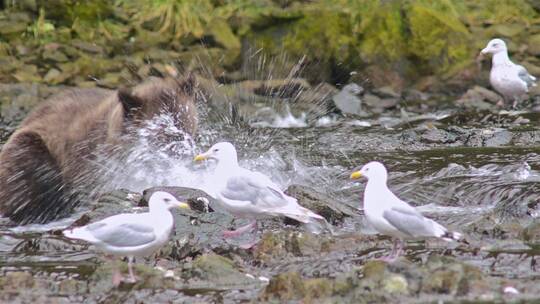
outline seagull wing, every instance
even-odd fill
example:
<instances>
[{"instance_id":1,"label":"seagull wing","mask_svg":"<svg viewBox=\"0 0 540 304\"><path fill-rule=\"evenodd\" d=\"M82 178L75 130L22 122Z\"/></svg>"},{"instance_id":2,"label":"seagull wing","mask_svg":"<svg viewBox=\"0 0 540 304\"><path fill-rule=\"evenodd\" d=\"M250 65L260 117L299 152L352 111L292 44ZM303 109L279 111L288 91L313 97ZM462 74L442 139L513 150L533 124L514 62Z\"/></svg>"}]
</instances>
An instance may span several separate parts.
<instances>
[{"instance_id":1,"label":"seagull wing","mask_svg":"<svg viewBox=\"0 0 540 304\"><path fill-rule=\"evenodd\" d=\"M267 177L261 173L249 171L246 170L245 174L237 175L229 178L221 194L224 198L235 201L242 201L249 202L257 207L264 209L272 209L285 206L288 202L288 197Z\"/></svg>"},{"instance_id":2,"label":"seagull wing","mask_svg":"<svg viewBox=\"0 0 540 304\"><path fill-rule=\"evenodd\" d=\"M420 213L412 208L393 207L383 212L383 218L394 227L403 233L413 238L418 237L438 237L443 235L446 233L446 229L432 220L425 217Z\"/></svg>"},{"instance_id":3,"label":"seagull wing","mask_svg":"<svg viewBox=\"0 0 540 304\"><path fill-rule=\"evenodd\" d=\"M140 218L133 214L122 214L86 226L86 230L96 239L109 246L120 247L131 247L145 245L155 240L156 238L153 227L144 223Z\"/></svg>"},{"instance_id":4,"label":"seagull wing","mask_svg":"<svg viewBox=\"0 0 540 304\"><path fill-rule=\"evenodd\" d=\"M519 65L516 65L516 68L518 73L518 77L527 84L527 87L534 86L535 86L536 77L533 76L529 74L527 70L523 66Z\"/></svg>"}]
</instances>

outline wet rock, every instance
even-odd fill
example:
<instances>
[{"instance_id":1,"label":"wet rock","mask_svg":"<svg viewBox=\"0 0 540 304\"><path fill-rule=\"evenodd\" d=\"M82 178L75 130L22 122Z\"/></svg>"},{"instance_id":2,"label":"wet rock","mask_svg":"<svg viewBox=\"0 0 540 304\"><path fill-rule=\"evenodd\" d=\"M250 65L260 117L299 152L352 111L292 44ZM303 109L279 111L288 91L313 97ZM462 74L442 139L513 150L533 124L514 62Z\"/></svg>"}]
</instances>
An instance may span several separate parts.
<instances>
[{"instance_id":1,"label":"wet rock","mask_svg":"<svg viewBox=\"0 0 540 304\"><path fill-rule=\"evenodd\" d=\"M352 83L345 86L335 95L332 98L337 109L339 109L342 113L347 114L362 115L366 115L361 109L362 101L359 96L364 90L362 87L354 83Z\"/></svg>"},{"instance_id":2,"label":"wet rock","mask_svg":"<svg viewBox=\"0 0 540 304\"><path fill-rule=\"evenodd\" d=\"M540 220L535 220L535 221L529 224L523 231L521 235L522 238L528 243L532 245L536 245L540 244Z\"/></svg>"},{"instance_id":3,"label":"wet rock","mask_svg":"<svg viewBox=\"0 0 540 304\"><path fill-rule=\"evenodd\" d=\"M40 86L36 84L0 84L0 94L1 116L4 123L11 123L15 124L22 120L26 115L40 100Z\"/></svg>"},{"instance_id":4,"label":"wet rock","mask_svg":"<svg viewBox=\"0 0 540 304\"><path fill-rule=\"evenodd\" d=\"M429 143L436 143L443 144L456 142L459 139L456 135L449 132L448 131L436 128L430 128L425 131L420 137L422 141Z\"/></svg>"},{"instance_id":5,"label":"wet rock","mask_svg":"<svg viewBox=\"0 0 540 304\"><path fill-rule=\"evenodd\" d=\"M277 261L286 257L296 257L307 256L327 251L331 245L332 241L329 237L302 232L287 230L271 233L268 232L264 233L259 242L258 242L253 254L256 259L264 262Z\"/></svg>"},{"instance_id":6,"label":"wet rock","mask_svg":"<svg viewBox=\"0 0 540 304\"><path fill-rule=\"evenodd\" d=\"M138 197L138 193L134 193L125 189L120 189L101 195L96 202L92 203L92 209L88 212L84 213L81 217L74 222L70 227L76 227L85 225L91 222L95 222L110 216L122 213L133 212L133 208L137 205L138 201L136 198ZM135 197L135 199L131 198Z\"/></svg>"},{"instance_id":7,"label":"wet rock","mask_svg":"<svg viewBox=\"0 0 540 304\"><path fill-rule=\"evenodd\" d=\"M228 258L215 254L203 254L195 259L192 264L191 275L203 280L208 280L216 283L222 285L229 283L236 284L241 284L241 282L252 282L253 279L251 279L238 270L234 262Z\"/></svg>"},{"instance_id":8,"label":"wet rock","mask_svg":"<svg viewBox=\"0 0 540 304\"><path fill-rule=\"evenodd\" d=\"M284 301L297 300L302 298L305 294L305 289L302 277L296 272L286 272L278 275L272 278L260 296L260 300L268 301L278 299L276 300Z\"/></svg>"},{"instance_id":9,"label":"wet rock","mask_svg":"<svg viewBox=\"0 0 540 304\"><path fill-rule=\"evenodd\" d=\"M482 271L476 267L464 263L452 258L433 256L429 258L426 266L427 276L426 280L423 280L422 291L429 293L431 292L451 294L454 295L464 295L474 290L475 294L481 292L480 287L484 278ZM487 285L483 287L487 289Z\"/></svg>"},{"instance_id":10,"label":"wet rock","mask_svg":"<svg viewBox=\"0 0 540 304\"><path fill-rule=\"evenodd\" d=\"M485 88L479 86L475 86L474 88L470 89L456 101L456 103L465 107L469 107L474 108L480 110L494 109L497 102L502 99L499 95L492 91Z\"/></svg>"},{"instance_id":11,"label":"wet rock","mask_svg":"<svg viewBox=\"0 0 540 304\"><path fill-rule=\"evenodd\" d=\"M2 291L20 292L26 288L30 289L34 287L35 283L33 276L30 272L22 271L15 271L8 273L4 276L0 278L0 284Z\"/></svg>"},{"instance_id":12,"label":"wet rock","mask_svg":"<svg viewBox=\"0 0 540 304\"><path fill-rule=\"evenodd\" d=\"M215 210L211 207L216 205L215 199L203 191L202 190L190 188L169 186L170 187L155 187L147 189L143 191L143 198L139 205L147 206L149 199L154 192L159 191L163 191L167 192L171 194L176 198L181 201L185 201L189 204L191 209L196 210L200 212L212 212Z\"/></svg>"},{"instance_id":13,"label":"wet rock","mask_svg":"<svg viewBox=\"0 0 540 304\"><path fill-rule=\"evenodd\" d=\"M287 194L297 199L300 205L324 217L327 221L333 225L337 225L342 223L346 217L354 216L358 216L358 211L350 206L337 201L326 195L318 192L316 190L306 186L296 185L290 185L286 191Z\"/></svg>"}]
</instances>

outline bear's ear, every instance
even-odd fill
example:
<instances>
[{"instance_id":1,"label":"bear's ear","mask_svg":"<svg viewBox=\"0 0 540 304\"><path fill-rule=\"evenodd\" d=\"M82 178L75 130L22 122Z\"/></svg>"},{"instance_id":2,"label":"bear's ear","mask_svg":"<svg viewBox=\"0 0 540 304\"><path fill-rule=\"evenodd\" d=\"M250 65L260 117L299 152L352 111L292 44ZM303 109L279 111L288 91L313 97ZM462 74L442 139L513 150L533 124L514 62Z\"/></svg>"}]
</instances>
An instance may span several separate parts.
<instances>
[{"instance_id":1,"label":"bear's ear","mask_svg":"<svg viewBox=\"0 0 540 304\"><path fill-rule=\"evenodd\" d=\"M122 88L118 90L118 98L123 107L125 117L131 117L136 111L140 110L143 106L143 100L133 94L131 89L126 88Z\"/></svg>"},{"instance_id":2,"label":"bear's ear","mask_svg":"<svg viewBox=\"0 0 540 304\"><path fill-rule=\"evenodd\" d=\"M183 92L188 95L192 95L194 93L196 84L196 78L194 74L195 73L189 72L187 76L183 79L181 81L180 85Z\"/></svg>"}]
</instances>

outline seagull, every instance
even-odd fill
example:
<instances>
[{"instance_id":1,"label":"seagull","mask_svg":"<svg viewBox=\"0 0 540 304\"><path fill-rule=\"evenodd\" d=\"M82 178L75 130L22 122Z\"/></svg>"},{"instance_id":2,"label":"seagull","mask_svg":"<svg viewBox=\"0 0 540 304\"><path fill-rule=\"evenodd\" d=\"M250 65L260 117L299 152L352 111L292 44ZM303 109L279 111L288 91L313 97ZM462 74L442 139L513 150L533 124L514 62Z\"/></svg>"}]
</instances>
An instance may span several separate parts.
<instances>
[{"instance_id":1,"label":"seagull","mask_svg":"<svg viewBox=\"0 0 540 304\"><path fill-rule=\"evenodd\" d=\"M461 239L461 234L456 232L449 232L446 228L434 221L425 217L413 207L401 200L388 189L387 184L387 171L385 167L382 163L373 161L365 165L358 171L353 172L350 177L353 179L357 179L363 176L367 177L368 181L364 193L364 212L368 221L373 227L378 232L395 238L391 254L382 260L393 261L402 253L402 240L407 239L417 239L433 237L443 239L448 241Z\"/></svg>"},{"instance_id":2,"label":"seagull","mask_svg":"<svg viewBox=\"0 0 540 304\"><path fill-rule=\"evenodd\" d=\"M136 282L136 278L133 272L132 266L134 257L142 257L150 255L167 243L174 223L173 216L170 211L173 207L186 208L190 208L187 203L180 202L173 196L167 192L157 191L149 198L149 212L143 213L129 214L125 213L112 216L85 226L69 229L63 231L64 236L73 239L83 240L92 244L105 253L115 256L128 256L128 262L129 278L127 281L132 283ZM118 285L123 278L117 270L113 275L113 284Z\"/></svg>"},{"instance_id":3,"label":"seagull","mask_svg":"<svg viewBox=\"0 0 540 304\"><path fill-rule=\"evenodd\" d=\"M219 205L225 210L237 218L243 218L252 220L249 224L232 231L223 231L226 238L240 235L257 227L257 219L279 216L285 216L306 224L312 223L316 220L324 221L323 217L299 205L296 199L287 195L273 182L266 176L259 172L252 171L239 166L235 147L230 142L221 142L214 145L205 153L197 155L193 160L198 161L209 159L217 160L217 164L214 173L214 194ZM242 248L251 248L255 243L241 245Z\"/></svg>"},{"instance_id":4,"label":"seagull","mask_svg":"<svg viewBox=\"0 0 540 304\"><path fill-rule=\"evenodd\" d=\"M509 58L506 43L500 39L492 39L481 52L482 55L488 54L492 54L492 67L490 73L490 82L493 88L502 95L506 101L513 101L513 107L515 108L522 95L526 94L531 86L536 86L536 77L532 76L528 72L523 66L514 64Z\"/></svg>"}]
</instances>

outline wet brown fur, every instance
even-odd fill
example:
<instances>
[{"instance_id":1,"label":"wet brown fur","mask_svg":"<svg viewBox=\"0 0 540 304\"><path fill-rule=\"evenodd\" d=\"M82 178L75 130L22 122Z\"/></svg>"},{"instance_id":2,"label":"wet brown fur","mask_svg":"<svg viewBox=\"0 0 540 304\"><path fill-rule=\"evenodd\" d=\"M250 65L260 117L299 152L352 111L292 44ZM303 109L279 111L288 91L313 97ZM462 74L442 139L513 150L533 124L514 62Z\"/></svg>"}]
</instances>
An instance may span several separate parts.
<instances>
[{"instance_id":1,"label":"wet brown fur","mask_svg":"<svg viewBox=\"0 0 540 304\"><path fill-rule=\"evenodd\" d=\"M113 147L124 144L125 135L130 128L136 128L145 121L162 112L177 113L178 118L178 127L191 134L196 131L197 117L193 79L191 77L180 79L170 77L161 79L154 78L134 87L115 91L100 89L73 89L57 95L42 103L22 122L19 128L8 140L0 153L0 212L16 223L44 223L69 214L78 201L77 187L91 187L91 185L79 185L78 180L92 165L92 156L97 148L106 144Z\"/></svg>"}]
</instances>

